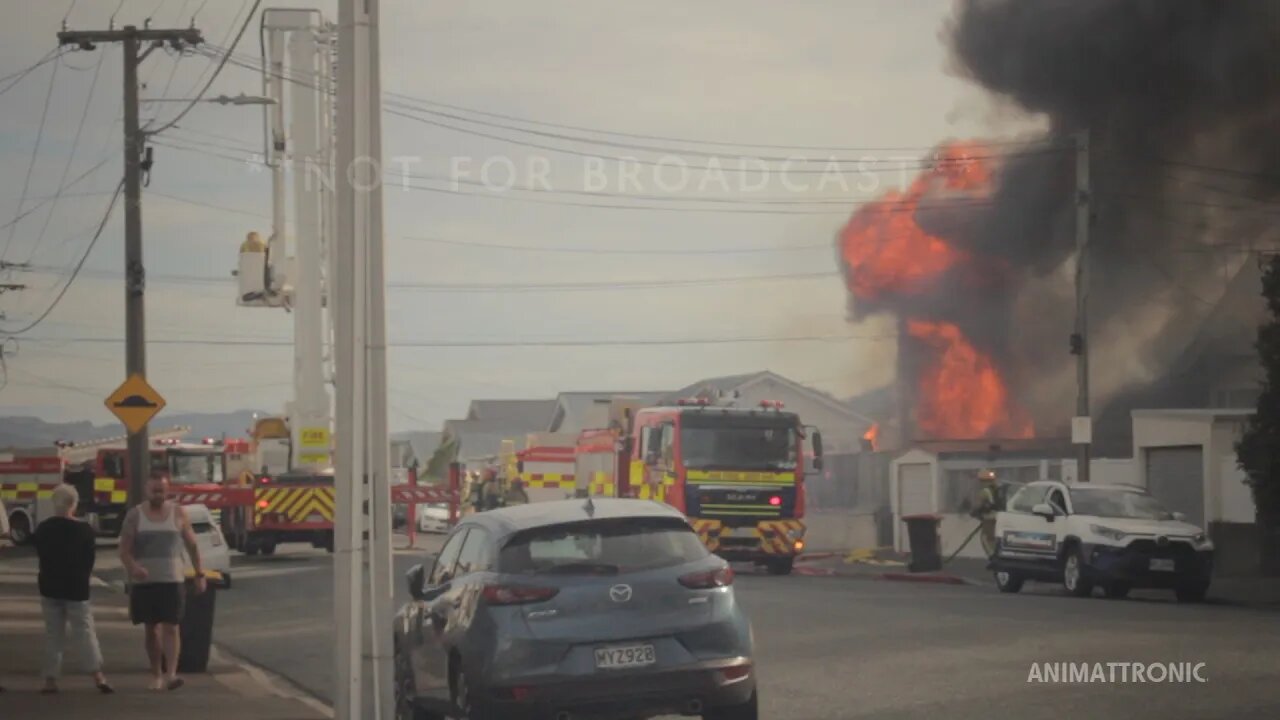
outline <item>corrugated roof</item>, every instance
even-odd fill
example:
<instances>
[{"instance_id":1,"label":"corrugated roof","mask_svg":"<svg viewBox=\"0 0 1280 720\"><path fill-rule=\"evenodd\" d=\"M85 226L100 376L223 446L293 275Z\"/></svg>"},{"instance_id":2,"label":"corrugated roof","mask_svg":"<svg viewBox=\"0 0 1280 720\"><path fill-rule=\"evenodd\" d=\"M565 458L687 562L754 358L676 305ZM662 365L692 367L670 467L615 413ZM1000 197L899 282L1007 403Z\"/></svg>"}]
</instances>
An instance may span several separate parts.
<instances>
[{"instance_id":1,"label":"corrugated roof","mask_svg":"<svg viewBox=\"0 0 1280 720\"><path fill-rule=\"evenodd\" d=\"M558 402L554 398L544 399L484 399L471 401L467 420L509 420L518 424L541 428L547 427Z\"/></svg>"}]
</instances>

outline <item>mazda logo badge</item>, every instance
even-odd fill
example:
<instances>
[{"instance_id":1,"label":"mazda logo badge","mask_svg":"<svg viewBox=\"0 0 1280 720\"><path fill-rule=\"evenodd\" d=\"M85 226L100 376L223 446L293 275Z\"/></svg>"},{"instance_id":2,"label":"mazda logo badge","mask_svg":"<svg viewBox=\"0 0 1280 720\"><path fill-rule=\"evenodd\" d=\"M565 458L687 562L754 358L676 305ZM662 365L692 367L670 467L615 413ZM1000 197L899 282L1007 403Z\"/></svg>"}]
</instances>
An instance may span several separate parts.
<instances>
[{"instance_id":1,"label":"mazda logo badge","mask_svg":"<svg viewBox=\"0 0 1280 720\"><path fill-rule=\"evenodd\" d=\"M619 584L610 588L609 595L614 602L621 603L628 602L631 600L633 592L631 586L624 584Z\"/></svg>"},{"instance_id":2,"label":"mazda logo badge","mask_svg":"<svg viewBox=\"0 0 1280 720\"><path fill-rule=\"evenodd\" d=\"M1156 539L1156 544L1161 547L1165 547L1169 544L1169 540L1167 536L1158 536Z\"/></svg>"}]
</instances>

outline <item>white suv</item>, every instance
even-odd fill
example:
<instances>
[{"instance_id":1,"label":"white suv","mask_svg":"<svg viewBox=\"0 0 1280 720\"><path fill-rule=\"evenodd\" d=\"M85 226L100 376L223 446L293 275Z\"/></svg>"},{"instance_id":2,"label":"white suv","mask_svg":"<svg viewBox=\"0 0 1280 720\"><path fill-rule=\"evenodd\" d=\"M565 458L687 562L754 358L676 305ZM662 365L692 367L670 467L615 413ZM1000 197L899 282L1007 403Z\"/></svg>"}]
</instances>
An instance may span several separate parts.
<instances>
[{"instance_id":1,"label":"white suv","mask_svg":"<svg viewBox=\"0 0 1280 720\"><path fill-rule=\"evenodd\" d=\"M1124 598L1131 588L1172 588L1180 601L1202 601L1211 582L1214 548L1202 529L1183 521L1182 514L1170 512L1142 488L1116 485L1082 485L1045 481L1028 483L1012 497L996 521L996 547L989 566L995 573L996 582L1001 592L1018 592L1025 581L1061 582L1072 595L1087 597L1098 584L1110 598Z\"/></svg>"}]
</instances>

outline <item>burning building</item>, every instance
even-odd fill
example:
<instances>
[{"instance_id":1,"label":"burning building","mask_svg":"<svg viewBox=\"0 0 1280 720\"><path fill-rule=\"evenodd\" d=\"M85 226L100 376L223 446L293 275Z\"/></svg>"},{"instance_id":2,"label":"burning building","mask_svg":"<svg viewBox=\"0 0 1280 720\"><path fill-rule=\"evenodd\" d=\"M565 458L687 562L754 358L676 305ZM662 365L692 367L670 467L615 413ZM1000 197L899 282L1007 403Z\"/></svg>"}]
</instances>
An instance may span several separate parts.
<instances>
[{"instance_id":1,"label":"burning building","mask_svg":"<svg viewBox=\"0 0 1280 720\"><path fill-rule=\"evenodd\" d=\"M1094 410L1146 387L1160 387L1239 269L1279 242L1276 204L1280 191L1280 4L1267 0L1048 0L1031 4L1013 0L960 0L942 36L951 48L955 71L991 92L995 99L1042 121L1043 135L1012 142L948 141L922 160L922 171L910 185L857 208L837 236L837 258L846 279L851 320L887 313L898 319L902 427L907 438L990 439L1063 436L1074 409L1075 375L1068 340L1073 329L1077 132L1090 133L1089 336Z\"/></svg>"}]
</instances>

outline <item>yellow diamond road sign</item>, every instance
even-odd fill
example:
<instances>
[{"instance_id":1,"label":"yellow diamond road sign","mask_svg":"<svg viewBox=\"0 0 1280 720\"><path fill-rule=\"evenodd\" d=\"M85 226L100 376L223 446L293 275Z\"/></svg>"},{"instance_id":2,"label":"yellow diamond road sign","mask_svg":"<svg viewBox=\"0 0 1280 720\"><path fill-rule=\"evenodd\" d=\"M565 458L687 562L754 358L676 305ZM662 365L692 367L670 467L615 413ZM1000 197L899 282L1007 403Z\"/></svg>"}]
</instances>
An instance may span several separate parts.
<instances>
[{"instance_id":1,"label":"yellow diamond road sign","mask_svg":"<svg viewBox=\"0 0 1280 720\"><path fill-rule=\"evenodd\" d=\"M165 400L146 381L141 375L135 374L130 377L106 399L105 405L125 426L130 433L138 433L165 405Z\"/></svg>"}]
</instances>

